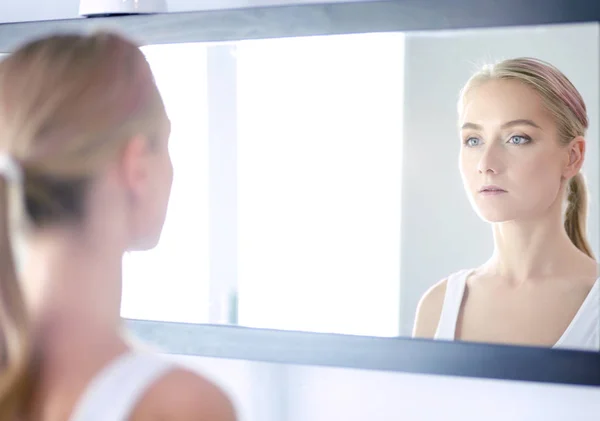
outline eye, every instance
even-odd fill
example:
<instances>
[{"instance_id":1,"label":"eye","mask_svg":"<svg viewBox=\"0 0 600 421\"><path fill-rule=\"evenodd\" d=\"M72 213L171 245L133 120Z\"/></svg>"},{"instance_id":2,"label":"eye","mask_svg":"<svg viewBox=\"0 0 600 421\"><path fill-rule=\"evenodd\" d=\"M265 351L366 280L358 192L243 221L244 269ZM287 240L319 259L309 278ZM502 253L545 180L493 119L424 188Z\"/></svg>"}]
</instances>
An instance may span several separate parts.
<instances>
[{"instance_id":1,"label":"eye","mask_svg":"<svg viewBox=\"0 0 600 421\"><path fill-rule=\"evenodd\" d=\"M515 144L516 145L520 145L525 144L530 142L531 140L528 136L524 136L516 135L517 136L513 136L509 139L509 143Z\"/></svg>"},{"instance_id":2,"label":"eye","mask_svg":"<svg viewBox=\"0 0 600 421\"><path fill-rule=\"evenodd\" d=\"M474 147L479 145L481 141L477 138L475 137L468 137L464 142L466 146L470 147Z\"/></svg>"}]
</instances>

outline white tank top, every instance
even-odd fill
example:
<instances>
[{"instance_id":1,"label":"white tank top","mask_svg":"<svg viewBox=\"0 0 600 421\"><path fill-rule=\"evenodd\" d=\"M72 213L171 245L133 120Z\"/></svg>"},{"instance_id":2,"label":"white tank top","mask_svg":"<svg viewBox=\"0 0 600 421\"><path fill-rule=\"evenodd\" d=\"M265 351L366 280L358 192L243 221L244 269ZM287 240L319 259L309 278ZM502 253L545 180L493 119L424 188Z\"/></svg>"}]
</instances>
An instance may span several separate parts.
<instances>
[{"instance_id":1,"label":"white tank top","mask_svg":"<svg viewBox=\"0 0 600 421\"><path fill-rule=\"evenodd\" d=\"M591 351L600 351L600 277L594 284L572 321L553 348L560 348ZM434 338L444 340L455 340L456 326L466 286L466 280L473 270L463 270L453 274L447 279L445 296L438 326Z\"/></svg>"},{"instance_id":2,"label":"white tank top","mask_svg":"<svg viewBox=\"0 0 600 421\"><path fill-rule=\"evenodd\" d=\"M173 369L173 363L156 354L137 352L129 352L117 358L98 373L88 386L74 409L69 421L127 421L140 400L152 384L169 371Z\"/></svg>"}]
</instances>

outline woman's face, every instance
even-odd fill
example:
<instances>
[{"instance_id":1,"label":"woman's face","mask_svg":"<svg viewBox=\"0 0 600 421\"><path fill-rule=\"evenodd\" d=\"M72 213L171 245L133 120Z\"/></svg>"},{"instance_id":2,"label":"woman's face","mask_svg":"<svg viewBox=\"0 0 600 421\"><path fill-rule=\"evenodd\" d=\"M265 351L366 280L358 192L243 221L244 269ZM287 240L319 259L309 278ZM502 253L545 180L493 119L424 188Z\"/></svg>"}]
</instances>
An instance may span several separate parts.
<instances>
[{"instance_id":1,"label":"woman's face","mask_svg":"<svg viewBox=\"0 0 600 421\"><path fill-rule=\"evenodd\" d=\"M490 80L471 88L465 96L459 123L461 144L460 155L460 169L463 183L473 206L481 218L489 222L500 222L535 218L553 209L561 209L565 169L570 163L570 148L560 144L556 124L536 91L521 82L512 80Z\"/></svg>"},{"instance_id":2,"label":"woman's face","mask_svg":"<svg viewBox=\"0 0 600 421\"><path fill-rule=\"evenodd\" d=\"M162 120L161 128L151 142L145 141L145 146L140 148L136 157L137 162L133 167L137 175L128 187L132 191L131 196L136 198L131 205L130 225L131 233L131 239L130 250L147 250L156 246L160 238L167 211L173 179L173 167L169 151L170 123L166 115Z\"/></svg>"},{"instance_id":3,"label":"woman's face","mask_svg":"<svg viewBox=\"0 0 600 421\"><path fill-rule=\"evenodd\" d=\"M171 123L165 115L161 129L156 140L156 144L152 149L152 166L153 168L150 182L152 186L150 190L148 212L146 216L149 223L148 228L146 248L152 248L158 243L165 220L170 196L173 179L173 167L169 150L169 140L171 129Z\"/></svg>"}]
</instances>

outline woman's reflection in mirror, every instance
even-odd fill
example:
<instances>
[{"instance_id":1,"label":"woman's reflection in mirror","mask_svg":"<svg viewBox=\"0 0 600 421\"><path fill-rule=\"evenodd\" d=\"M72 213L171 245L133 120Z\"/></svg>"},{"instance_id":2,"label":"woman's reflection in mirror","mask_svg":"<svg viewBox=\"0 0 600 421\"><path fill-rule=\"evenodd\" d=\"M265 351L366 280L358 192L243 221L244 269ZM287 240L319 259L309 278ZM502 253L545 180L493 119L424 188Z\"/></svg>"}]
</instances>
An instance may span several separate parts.
<instances>
[{"instance_id":1,"label":"woman's reflection in mirror","mask_svg":"<svg viewBox=\"0 0 600 421\"><path fill-rule=\"evenodd\" d=\"M487 66L472 76L461 91L458 106L458 126L461 145L459 164L464 187L474 209L481 218L490 224L494 241L494 250L490 259L479 266L454 273L429 289L419 303L414 331L416 337L590 350L600 351L600 286L596 261L586 237L587 191L581 170L586 153L587 110L581 95L567 77L551 64L532 58L516 58ZM462 244L465 253L477 244Z\"/></svg>"}]
</instances>

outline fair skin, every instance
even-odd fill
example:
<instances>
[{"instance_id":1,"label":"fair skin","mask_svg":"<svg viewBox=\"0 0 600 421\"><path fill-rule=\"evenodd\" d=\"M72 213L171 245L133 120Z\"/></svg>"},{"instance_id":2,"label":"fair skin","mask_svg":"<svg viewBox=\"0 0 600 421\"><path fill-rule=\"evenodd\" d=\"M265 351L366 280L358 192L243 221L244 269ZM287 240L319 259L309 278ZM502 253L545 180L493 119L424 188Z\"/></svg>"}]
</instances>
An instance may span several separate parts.
<instances>
[{"instance_id":1,"label":"fair skin","mask_svg":"<svg viewBox=\"0 0 600 421\"><path fill-rule=\"evenodd\" d=\"M562 209L567 181L581 170L585 155L585 140L580 137L572 139L568 145L560 144L556 122L535 91L518 81L506 80L492 80L476 86L467 93L459 120L461 146L460 155L460 169L464 186L473 207L481 218L491 224L494 240L494 253L488 261L469 274L457 325L456 336L458 340L540 346L554 346L573 319L597 278L597 262L573 246L563 226ZM419 303L414 330L415 337L430 338L434 336L440 318L446 287L445 279L428 290ZM494 186L500 189L493 194L480 191L484 186Z\"/></svg>"},{"instance_id":2,"label":"fair skin","mask_svg":"<svg viewBox=\"0 0 600 421\"><path fill-rule=\"evenodd\" d=\"M122 282L122 257L127 250L152 248L158 241L165 217L172 180L172 168L168 150L169 123L165 116L157 146L150 146L146 137L140 134L131 138L121 155L93 180L88 193L84 218L80 223L52 227L30 234L28 241L28 266L22 277L26 301L33 318L37 352L40 368L27 420L67 421L82 392L92 379L108 362L131 349L123 335L120 314ZM234 421L236 417L231 402L221 390L205 379L185 369L175 369L151 386L136 407L130 419L134 421L169 420Z\"/></svg>"}]
</instances>

